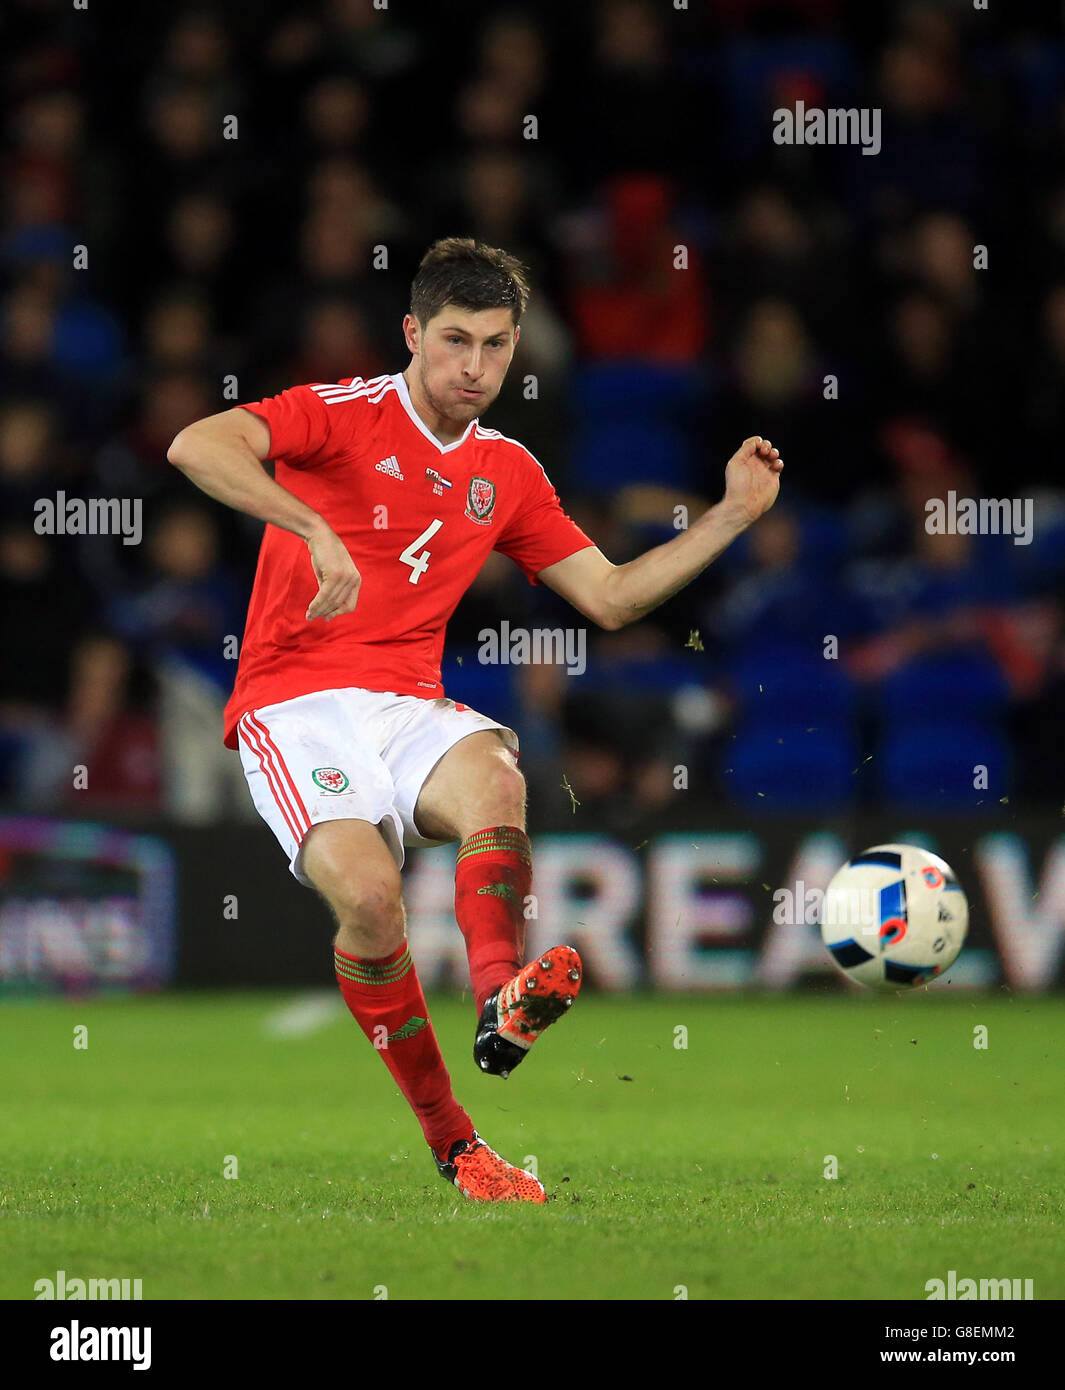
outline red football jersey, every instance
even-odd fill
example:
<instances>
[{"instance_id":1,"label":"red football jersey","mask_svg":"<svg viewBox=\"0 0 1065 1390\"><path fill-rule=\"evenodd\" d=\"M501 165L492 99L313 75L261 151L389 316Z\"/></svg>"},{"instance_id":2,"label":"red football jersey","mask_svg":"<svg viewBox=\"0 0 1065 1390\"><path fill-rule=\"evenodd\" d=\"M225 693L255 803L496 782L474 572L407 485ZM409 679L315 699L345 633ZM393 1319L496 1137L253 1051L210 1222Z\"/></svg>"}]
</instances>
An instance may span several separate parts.
<instances>
[{"instance_id":1,"label":"red football jersey","mask_svg":"<svg viewBox=\"0 0 1065 1390\"><path fill-rule=\"evenodd\" d=\"M233 693L225 710L225 743L236 748L235 725L247 710L327 689L354 687L436 699L444 694L440 673L446 623L493 549L512 557L533 584L539 571L594 543L565 513L540 463L522 446L473 420L459 440L443 446L415 412L402 374L301 386L244 406L269 424L276 481L320 514L344 542L363 578L356 609L333 620L308 622L305 615L318 587L304 540L268 523L262 541Z\"/></svg>"}]
</instances>

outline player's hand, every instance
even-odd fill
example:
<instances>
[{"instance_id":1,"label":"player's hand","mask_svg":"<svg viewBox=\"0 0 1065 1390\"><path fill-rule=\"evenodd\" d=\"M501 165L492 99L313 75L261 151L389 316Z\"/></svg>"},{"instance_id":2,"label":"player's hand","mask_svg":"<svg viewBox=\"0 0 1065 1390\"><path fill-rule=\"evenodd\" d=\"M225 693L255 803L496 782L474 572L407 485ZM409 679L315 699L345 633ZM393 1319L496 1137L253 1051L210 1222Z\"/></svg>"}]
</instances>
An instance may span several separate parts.
<instances>
[{"instance_id":1,"label":"player's hand","mask_svg":"<svg viewBox=\"0 0 1065 1390\"><path fill-rule=\"evenodd\" d=\"M768 439L755 436L746 439L727 464L725 472L725 501L736 506L749 525L771 508L779 493L779 475L783 467L779 452Z\"/></svg>"},{"instance_id":2,"label":"player's hand","mask_svg":"<svg viewBox=\"0 0 1065 1390\"><path fill-rule=\"evenodd\" d=\"M314 573L320 587L306 614L308 622L320 618L328 620L355 610L361 584L361 576L344 544L331 528L324 524L307 541Z\"/></svg>"}]
</instances>

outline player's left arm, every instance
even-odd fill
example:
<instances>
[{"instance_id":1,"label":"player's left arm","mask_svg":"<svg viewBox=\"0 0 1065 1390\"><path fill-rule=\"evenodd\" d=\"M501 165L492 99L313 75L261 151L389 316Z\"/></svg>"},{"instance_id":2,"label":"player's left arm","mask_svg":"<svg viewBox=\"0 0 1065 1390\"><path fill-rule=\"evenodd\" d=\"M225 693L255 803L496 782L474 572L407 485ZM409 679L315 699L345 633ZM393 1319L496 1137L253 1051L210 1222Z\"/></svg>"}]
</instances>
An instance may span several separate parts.
<instances>
[{"instance_id":1,"label":"player's left arm","mask_svg":"<svg viewBox=\"0 0 1065 1390\"><path fill-rule=\"evenodd\" d=\"M677 537L620 566L612 564L597 547L587 547L540 571L536 577L563 597L585 616L606 630L617 630L642 618L692 581L776 501L783 462L770 440L757 436L746 439L725 467L725 496Z\"/></svg>"}]
</instances>

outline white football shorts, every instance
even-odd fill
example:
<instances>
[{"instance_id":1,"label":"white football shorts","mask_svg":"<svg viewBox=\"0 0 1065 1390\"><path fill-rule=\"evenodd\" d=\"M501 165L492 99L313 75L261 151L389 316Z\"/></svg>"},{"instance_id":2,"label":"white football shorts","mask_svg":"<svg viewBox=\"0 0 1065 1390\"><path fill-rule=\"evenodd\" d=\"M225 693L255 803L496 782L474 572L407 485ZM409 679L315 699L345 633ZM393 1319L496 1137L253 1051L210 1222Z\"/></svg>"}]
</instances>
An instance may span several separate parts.
<instances>
[{"instance_id":1,"label":"white football shorts","mask_svg":"<svg viewBox=\"0 0 1065 1390\"><path fill-rule=\"evenodd\" d=\"M449 698L429 699L346 687L318 692L248 711L237 724L240 756L254 804L288 855L291 871L300 882L312 886L299 867L301 845L312 825L328 820L359 819L379 825L399 868L403 867L405 846L432 846L446 842L423 838L415 826L414 812L419 793L433 768L450 748L473 732L497 729L516 757L520 746L514 731Z\"/></svg>"}]
</instances>

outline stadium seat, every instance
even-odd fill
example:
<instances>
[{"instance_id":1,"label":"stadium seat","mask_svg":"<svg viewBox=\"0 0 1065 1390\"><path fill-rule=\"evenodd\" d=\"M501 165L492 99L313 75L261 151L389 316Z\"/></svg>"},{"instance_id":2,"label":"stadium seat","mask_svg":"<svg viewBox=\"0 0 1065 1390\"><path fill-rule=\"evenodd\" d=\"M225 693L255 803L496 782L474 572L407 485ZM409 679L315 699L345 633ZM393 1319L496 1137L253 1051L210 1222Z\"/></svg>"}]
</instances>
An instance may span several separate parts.
<instances>
[{"instance_id":1,"label":"stadium seat","mask_svg":"<svg viewBox=\"0 0 1065 1390\"><path fill-rule=\"evenodd\" d=\"M775 727L759 725L741 731L725 745L721 771L722 781L737 803L756 811L777 811L807 814L828 813L845 808L854 800L858 785L854 771L860 761L856 743L845 729L826 724L809 730L796 725Z\"/></svg>"},{"instance_id":2,"label":"stadium seat","mask_svg":"<svg viewBox=\"0 0 1065 1390\"><path fill-rule=\"evenodd\" d=\"M740 705L735 737L727 742L722 753L722 779L739 803L758 810L828 812L848 806L858 792L854 772L860 760L854 725L856 698L852 683L840 663L810 653L805 647L765 643L750 646L730 667L731 680Z\"/></svg>"},{"instance_id":3,"label":"stadium seat","mask_svg":"<svg viewBox=\"0 0 1065 1390\"><path fill-rule=\"evenodd\" d=\"M850 723L854 716L856 700L853 684L840 662L813 655L808 650L773 644L751 646L729 668L735 690L742 703L741 723L788 727Z\"/></svg>"},{"instance_id":4,"label":"stadium seat","mask_svg":"<svg viewBox=\"0 0 1065 1390\"><path fill-rule=\"evenodd\" d=\"M892 808L980 812L996 808L1009 791L1010 759L1004 735L991 723L961 718L954 720L915 721L892 728L883 739L874 766L878 770L883 798ZM987 768L987 789L973 787L980 767Z\"/></svg>"},{"instance_id":5,"label":"stadium seat","mask_svg":"<svg viewBox=\"0 0 1065 1390\"><path fill-rule=\"evenodd\" d=\"M691 439L681 432L652 421L644 422L597 424L577 429L574 448L582 487L592 492L611 494L628 485L652 482L684 489L693 489L695 478L695 454Z\"/></svg>"},{"instance_id":6,"label":"stadium seat","mask_svg":"<svg viewBox=\"0 0 1065 1390\"><path fill-rule=\"evenodd\" d=\"M695 484L698 457L694 439L698 410L706 408L706 375L694 368L626 361L591 366L575 374L573 383L574 453L582 483L591 490L611 493L628 484L652 482L689 488Z\"/></svg>"},{"instance_id":7,"label":"stadium seat","mask_svg":"<svg viewBox=\"0 0 1065 1390\"><path fill-rule=\"evenodd\" d=\"M588 366L573 375L574 402L581 415L587 418L617 419L619 415L631 420L653 415L661 419L679 419L688 424L705 398L705 375L700 369L634 361L622 361Z\"/></svg>"},{"instance_id":8,"label":"stadium seat","mask_svg":"<svg viewBox=\"0 0 1065 1390\"><path fill-rule=\"evenodd\" d=\"M1008 697L1008 687L1000 668L984 651L975 650L954 652L913 661L884 681L880 689L880 706L887 725L912 723L917 717L923 724L940 720L951 723L957 720L995 720L1003 710Z\"/></svg>"}]
</instances>

